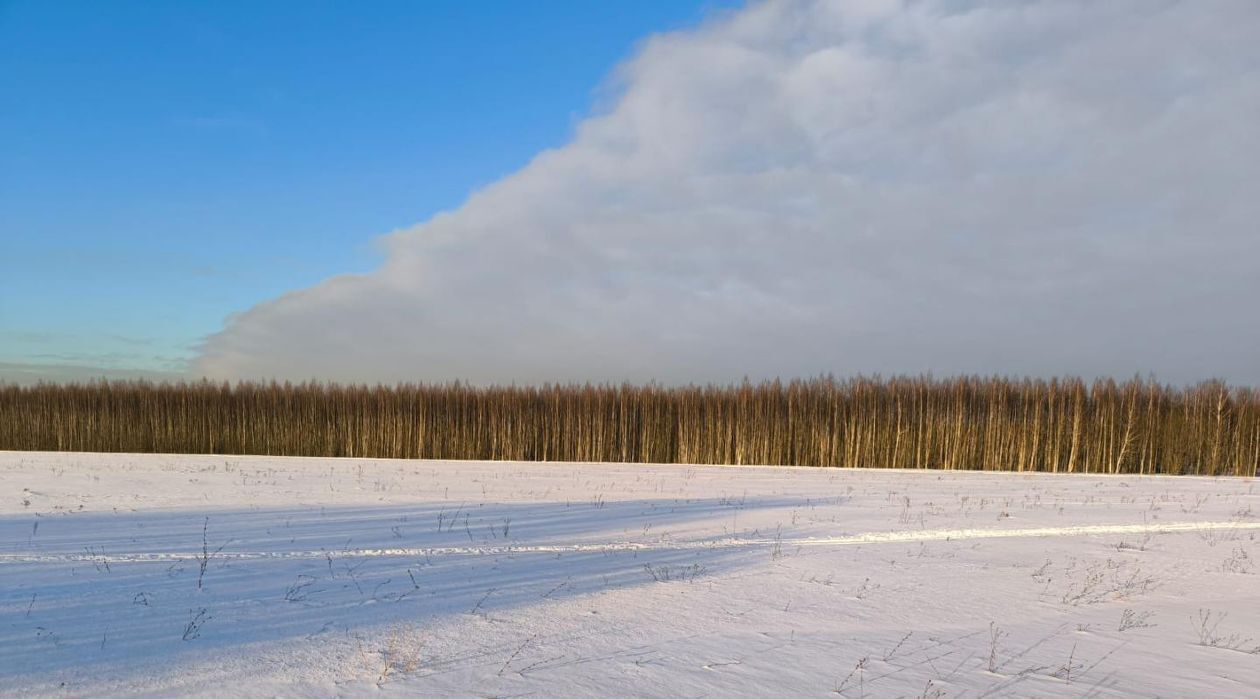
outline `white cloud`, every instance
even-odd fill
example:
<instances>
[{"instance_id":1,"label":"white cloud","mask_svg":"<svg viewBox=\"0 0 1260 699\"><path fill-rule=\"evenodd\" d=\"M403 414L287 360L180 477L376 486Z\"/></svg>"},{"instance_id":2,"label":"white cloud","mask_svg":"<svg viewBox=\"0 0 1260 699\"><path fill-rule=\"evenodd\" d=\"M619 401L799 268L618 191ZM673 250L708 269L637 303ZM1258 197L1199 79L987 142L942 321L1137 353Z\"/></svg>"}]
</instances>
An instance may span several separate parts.
<instances>
[{"instance_id":1,"label":"white cloud","mask_svg":"<svg viewBox=\"0 0 1260 699\"><path fill-rule=\"evenodd\" d=\"M1130 374L1151 371L1172 382L1215 376L1260 384L1260 227L1260 5L1252 1L843 2L762 2L689 31L654 36L615 73L617 99L579 125L571 144L539 154L526 168L471 196L461 208L385 238L388 260L376 273L339 278L257 305L209 338L193 369L217 378L498 381L595 380L726 381L757 377L869 372Z\"/></svg>"}]
</instances>

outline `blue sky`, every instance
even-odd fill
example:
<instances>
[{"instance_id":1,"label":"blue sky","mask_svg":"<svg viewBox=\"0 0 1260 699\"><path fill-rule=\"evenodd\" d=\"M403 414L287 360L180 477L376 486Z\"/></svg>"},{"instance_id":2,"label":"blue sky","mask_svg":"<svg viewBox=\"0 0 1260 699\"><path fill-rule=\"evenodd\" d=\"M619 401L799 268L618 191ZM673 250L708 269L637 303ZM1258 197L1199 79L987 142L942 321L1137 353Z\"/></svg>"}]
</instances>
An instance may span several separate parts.
<instances>
[{"instance_id":1,"label":"blue sky","mask_svg":"<svg viewBox=\"0 0 1260 699\"><path fill-rule=\"evenodd\" d=\"M77 364L110 373L125 369L181 371L203 337L221 328L225 317L276 295L341 273L370 271L380 261L372 239L459 205L469 192L521 167L542 149L564 144L578 119L589 111L609 70L650 33L694 25L723 2L655 0L618 3L564 2L213 2L201 3L0 1L0 364Z\"/></svg>"}]
</instances>

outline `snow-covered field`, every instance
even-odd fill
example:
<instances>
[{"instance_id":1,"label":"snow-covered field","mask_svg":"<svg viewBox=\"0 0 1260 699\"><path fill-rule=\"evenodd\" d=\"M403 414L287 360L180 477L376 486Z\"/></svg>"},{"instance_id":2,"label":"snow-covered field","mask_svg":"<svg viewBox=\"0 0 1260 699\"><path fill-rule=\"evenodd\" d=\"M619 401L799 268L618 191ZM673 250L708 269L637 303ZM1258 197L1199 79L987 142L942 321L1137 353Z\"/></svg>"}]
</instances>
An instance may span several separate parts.
<instances>
[{"instance_id":1,"label":"snow-covered field","mask_svg":"<svg viewBox=\"0 0 1260 699\"><path fill-rule=\"evenodd\" d=\"M442 696L834 696L857 697L1138 696L1254 696L1260 686L1260 497L1253 480L585 464L544 464L2 452L0 456L0 695L351 695L387 692Z\"/></svg>"}]
</instances>

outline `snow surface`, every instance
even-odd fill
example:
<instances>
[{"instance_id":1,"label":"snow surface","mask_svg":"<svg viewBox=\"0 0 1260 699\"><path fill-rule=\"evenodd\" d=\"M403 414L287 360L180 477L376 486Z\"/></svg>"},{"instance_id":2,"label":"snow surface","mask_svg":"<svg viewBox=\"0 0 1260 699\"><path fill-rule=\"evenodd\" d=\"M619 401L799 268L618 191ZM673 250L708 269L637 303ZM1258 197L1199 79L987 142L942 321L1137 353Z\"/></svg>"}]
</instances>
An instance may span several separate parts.
<instances>
[{"instance_id":1,"label":"snow surface","mask_svg":"<svg viewBox=\"0 0 1260 699\"><path fill-rule=\"evenodd\" d=\"M868 470L0 452L0 695L131 695L316 696L390 693L432 696L835 696L854 697L1143 696L1256 696L1260 689L1259 495L1252 479L1087 476Z\"/></svg>"}]
</instances>

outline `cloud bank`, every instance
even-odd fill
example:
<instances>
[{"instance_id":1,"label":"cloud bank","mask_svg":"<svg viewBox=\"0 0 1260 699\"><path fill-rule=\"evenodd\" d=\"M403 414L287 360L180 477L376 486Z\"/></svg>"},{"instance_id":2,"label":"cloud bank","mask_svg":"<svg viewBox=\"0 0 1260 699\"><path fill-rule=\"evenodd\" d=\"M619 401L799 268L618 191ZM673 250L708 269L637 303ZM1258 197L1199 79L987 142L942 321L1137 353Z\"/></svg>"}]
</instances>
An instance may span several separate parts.
<instances>
[{"instance_id":1,"label":"cloud bank","mask_svg":"<svg viewBox=\"0 0 1260 699\"><path fill-rule=\"evenodd\" d=\"M536 382L561 380L697 382L849 373L1155 374L1175 383L1216 376L1260 385L1260 5L1251 0L907 2L760 2L687 31L652 36L613 74L608 106L579 124L570 144L540 154L522 170L472 195L462 207L382 239L388 259L371 275L338 277L248 309L207 340L193 372L219 378Z\"/></svg>"}]
</instances>

